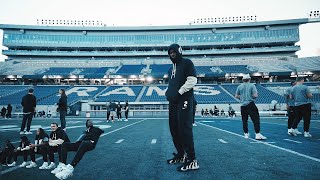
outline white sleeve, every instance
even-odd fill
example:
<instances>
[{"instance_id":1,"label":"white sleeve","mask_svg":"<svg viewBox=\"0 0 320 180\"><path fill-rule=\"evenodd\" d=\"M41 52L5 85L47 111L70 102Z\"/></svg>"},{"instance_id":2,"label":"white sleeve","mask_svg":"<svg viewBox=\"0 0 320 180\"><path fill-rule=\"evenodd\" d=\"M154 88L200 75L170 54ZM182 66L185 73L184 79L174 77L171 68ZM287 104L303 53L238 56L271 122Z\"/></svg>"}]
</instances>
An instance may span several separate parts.
<instances>
[{"instance_id":1,"label":"white sleeve","mask_svg":"<svg viewBox=\"0 0 320 180\"><path fill-rule=\"evenodd\" d=\"M197 78L193 76L189 76L188 75L187 80L183 86L181 86L180 90L179 88L179 93L182 95L187 92L194 87L197 83Z\"/></svg>"}]
</instances>

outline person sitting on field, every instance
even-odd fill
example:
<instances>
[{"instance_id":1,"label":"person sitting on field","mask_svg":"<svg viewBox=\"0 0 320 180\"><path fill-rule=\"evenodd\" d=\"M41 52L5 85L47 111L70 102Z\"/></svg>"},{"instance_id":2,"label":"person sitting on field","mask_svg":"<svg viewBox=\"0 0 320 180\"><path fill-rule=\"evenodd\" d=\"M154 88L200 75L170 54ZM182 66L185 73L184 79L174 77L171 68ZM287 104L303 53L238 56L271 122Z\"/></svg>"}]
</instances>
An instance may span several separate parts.
<instances>
[{"instance_id":1,"label":"person sitting on field","mask_svg":"<svg viewBox=\"0 0 320 180\"><path fill-rule=\"evenodd\" d=\"M63 144L62 145L61 152L62 164L63 164L59 170L55 175L57 178L61 179L65 179L73 175L73 173L74 169L79 162L87 151L91 151L95 148L100 136L104 131L97 127L93 126L93 123L89 118L86 122L86 128L87 128L84 132L78 139L75 143L67 142ZM66 165L67 157L67 155L69 151L75 151L76 153L71 163L71 164Z\"/></svg>"}]
</instances>

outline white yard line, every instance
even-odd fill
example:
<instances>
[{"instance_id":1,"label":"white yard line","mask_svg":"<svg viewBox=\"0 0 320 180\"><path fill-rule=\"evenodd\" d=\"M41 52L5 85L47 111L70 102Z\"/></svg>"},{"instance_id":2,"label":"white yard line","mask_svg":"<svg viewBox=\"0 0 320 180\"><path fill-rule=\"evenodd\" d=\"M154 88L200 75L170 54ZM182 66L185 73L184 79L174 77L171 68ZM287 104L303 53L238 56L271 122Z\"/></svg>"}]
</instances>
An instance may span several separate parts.
<instances>
[{"instance_id":1,"label":"white yard line","mask_svg":"<svg viewBox=\"0 0 320 180\"><path fill-rule=\"evenodd\" d=\"M226 144L227 142L222 139L218 139L220 142Z\"/></svg>"},{"instance_id":2,"label":"white yard line","mask_svg":"<svg viewBox=\"0 0 320 180\"><path fill-rule=\"evenodd\" d=\"M152 139L151 144L155 144L157 141L157 139Z\"/></svg>"},{"instance_id":3,"label":"white yard line","mask_svg":"<svg viewBox=\"0 0 320 180\"><path fill-rule=\"evenodd\" d=\"M320 159L313 157L303 154L297 152L289 149L284 148L271 144L261 141L256 140L251 138L248 138L256 142L260 142L262 144L278 149L282 150L286 152L294 154L298 156L303 157L307 159L315 161L320 163ZM207 127L221 131L237 136L243 138L243 135L242 135L235 133L222 129L215 127L207 125L202 123L197 123Z\"/></svg>"}]
</instances>

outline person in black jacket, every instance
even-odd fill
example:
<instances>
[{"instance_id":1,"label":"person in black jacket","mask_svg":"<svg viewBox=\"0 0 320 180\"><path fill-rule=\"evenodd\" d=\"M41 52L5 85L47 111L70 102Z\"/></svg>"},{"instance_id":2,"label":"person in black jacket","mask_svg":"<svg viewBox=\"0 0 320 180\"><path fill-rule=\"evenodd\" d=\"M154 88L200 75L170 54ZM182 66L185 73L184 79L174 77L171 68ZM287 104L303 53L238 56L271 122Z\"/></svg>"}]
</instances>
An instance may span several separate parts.
<instances>
[{"instance_id":1,"label":"person in black jacket","mask_svg":"<svg viewBox=\"0 0 320 180\"><path fill-rule=\"evenodd\" d=\"M14 158L14 162L10 164L7 165L10 166L15 166L17 161L17 157L22 155L23 156L23 160L24 160L22 164L21 163L20 167L24 167L28 165L27 162L27 158L28 152L30 149L29 144L30 146L30 142L26 135L20 137L20 142L19 147L16 148L18 149L15 149L13 154ZM11 160L11 156L10 155L9 160Z\"/></svg>"},{"instance_id":2,"label":"person in black jacket","mask_svg":"<svg viewBox=\"0 0 320 180\"><path fill-rule=\"evenodd\" d=\"M7 109L7 116L6 114L7 118L11 119L12 114L11 116L12 111L12 107L11 104L8 104Z\"/></svg>"},{"instance_id":3,"label":"person in black jacket","mask_svg":"<svg viewBox=\"0 0 320 180\"><path fill-rule=\"evenodd\" d=\"M1 160L0 163L4 165L10 164L11 160L14 155L14 150L15 148L13 144L8 140L7 139L5 143L5 147L2 151L1 158L0 156Z\"/></svg>"},{"instance_id":4,"label":"person in black jacket","mask_svg":"<svg viewBox=\"0 0 320 180\"><path fill-rule=\"evenodd\" d=\"M52 122L51 125L51 129L52 131L49 136L49 145L48 152L49 160L51 161L51 165L53 163L52 167L49 168L51 168L55 167L54 154L56 152L58 152L59 162L58 168L61 164L61 145L66 142L70 142L70 141L65 131L64 131L60 128L56 122ZM54 175L55 169L51 171Z\"/></svg>"},{"instance_id":5,"label":"person in black jacket","mask_svg":"<svg viewBox=\"0 0 320 180\"><path fill-rule=\"evenodd\" d=\"M36 97L33 95L34 91L33 89L29 89L28 94L23 97L22 100L21 104L23 108L23 119L21 127L20 134L32 134L32 132L30 132L30 128L32 120L33 114L35 112L36 102ZM26 131L28 132L24 132L26 124L27 122L27 127Z\"/></svg>"},{"instance_id":6,"label":"person in black jacket","mask_svg":"<svg viewBox=\"0 0 320 180\"><path fill-rule=\"evenodd\" d=\"M122 104L121 106L120 102L119 100L116 108L117 117L118 121L122 121L122 117L121 113L122 109Z\"/></svg>"},{"instance_id":7,"label":"person in black jacket","mask_svg":"<svg viewBox=\"0 0 320 180\"><path fill-rule=\"evenodd\" d=\"M172 136L173 142L177 151L172 159L167 160L168 164L184 163L185 164L177 168L178 171L186 171L200 169L196 159L193 138L192 126L193 120L193 105L194 97L193 88L197 82L196 71L193 63L190 59L182 58L182 48L177 44L172 44L168 49L168 54L174 66L170 68L168 74L169 75L168 88L165 94L167 99L169 102L169 121L170 131ZM187 160L185 160L185 152L187 155Z\"/></svg>"},{"instance_id":8,"label":"person in black jacket","mask_svg":"<svg viewBox=\"0 0 320 180\"><path fill-rule=\"evenodd\" d=\"M4 115L6 115L6 111L7 111L5 107L4 106L1 110L1 114L2 118L3 118L7 117Z\"/></svg>"},{"instance_id":9,"label":"person in black jacket","mask_svg":"<svg viewBox=\"0 0 320 180\"><path fill-rule=\"evenodd\" d=\"M58 106L58 110L60 114L61 127L65 132L66 128L66 122L65 117L67 113L67 97L65 91L65 89L60 89L59 92L61 96L57 104Z\"/></svg>"},{"instance_id":10,"label":"person in black jacket","mask_svg":"<svg viewBox=\"0 0 320 180\"><path fill-rule=\"evenodd\" d=\"M48 164L48 155L47 157L48 151L47 153L49 144L48 146L49 137L42 128L38 128L37 131L35 138L35 143L29 145L30 149L30 153L31 161L30 165L26 166L26 168L30 168L38 166L37 165L35 161L35 154L41 154L44 162L42 166L39 167L39 169L49 169L54 167L55 165L53 161L49 166Z\"/></svg>"},{"instance_id":11,"label":"person in black jacket","mask_svg":"<svg viewBox=\"0 0 320 180\"><path fill-rule=\"evenodd\" d=\"M74 158L71 163L66 166L64 166L63 170L57 173L56 174L55 176L60 179L65 179L71 176L76 166L82 158L86 152L95 149L97 143L101 134L105 132L104 131L95 126L94 127L92 122L89 118L86 122L86 130L78 139L75 143L64 143L61 150L62 154L62 163L66 164L68 151L76 151Z\"/></svg>"},{"instance_id":12,"label":"person in black jacket","mask_svg":"<svg viewBox=\"0 0 320 180\"><path fill-rule=\"evenodd\" d=\"M126 103L124 107L125 113L125 120L123 121L128 121L129 107L128 101L126 101Z\"/></svg>"}]
</instances>

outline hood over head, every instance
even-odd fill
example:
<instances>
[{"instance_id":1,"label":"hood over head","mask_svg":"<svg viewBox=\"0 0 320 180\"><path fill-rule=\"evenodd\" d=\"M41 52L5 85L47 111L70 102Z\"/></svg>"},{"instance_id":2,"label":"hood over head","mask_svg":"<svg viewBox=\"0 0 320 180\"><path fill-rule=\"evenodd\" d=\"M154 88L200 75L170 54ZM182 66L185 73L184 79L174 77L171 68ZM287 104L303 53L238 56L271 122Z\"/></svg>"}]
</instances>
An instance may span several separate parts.
<instances>
[{"instance_id":1,"label":"hood over head","mask_svg":"<svg viewBox=\"0 0 320 180\"><path fill-rule=\"evenodd\" d=\"M182 58L182 49L180 45L176 44L171 44L168 49L168 54L170 58L173 63L178 63ZM175 58L171 58L170 53L170 51L171 49L175 51L176 52L176 56Z\"/></svg>"}]
</instances>

